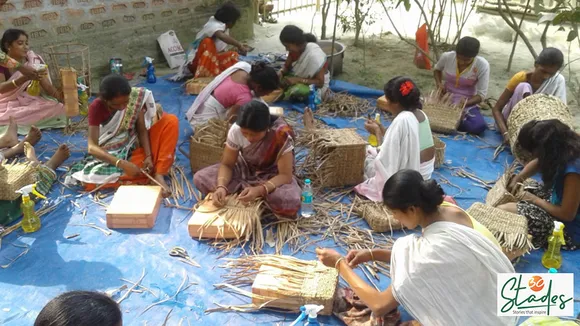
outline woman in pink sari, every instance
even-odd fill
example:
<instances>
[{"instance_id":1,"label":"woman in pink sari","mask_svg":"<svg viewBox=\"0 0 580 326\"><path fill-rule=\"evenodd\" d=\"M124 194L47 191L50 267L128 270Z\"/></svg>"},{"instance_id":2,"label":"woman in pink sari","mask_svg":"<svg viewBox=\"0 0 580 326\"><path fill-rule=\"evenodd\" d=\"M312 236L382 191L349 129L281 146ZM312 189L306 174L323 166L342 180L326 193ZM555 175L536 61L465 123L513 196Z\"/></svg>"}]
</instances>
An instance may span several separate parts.
<instances>
[{"instance_id":1,"label":"woman in pink sari","mask_svg":"<svg viewBox=\"0 0 580 326\"><path fill-rule=\"evenodd\" d=\"M200 170L194 176L194 185L205 195L213 191L213 201L216 206L223 206L226 195L240 193L238 199L243 202L250 202L260 197L264 199L268 206L275 214L286 217L295 218L301 204L301 190L294 176L294 156L293 131L283 118L271 116L267 105L255 100L242 106L237 121L229 130L221 163Z\"/></svg>"},{"instance_id":2,"label":"woman in pink sari","mask_svg":"<svg viewBox=\"0 0 580 326\"><path fill-rule=\"evenodd\" d=\"M14 118L19 127L18 132L25 135L33 124L41 129L50 128L63 128L66 123L64 107L61 103L64 96L52 84L48 75L44 74L39 80L41 88L41 95L35 96L28 94L27 89L33 81L12 68L0 67L0 130L9 125L10 117ZM16 29L7 29L0 42L0 49L10 57L24 65L32 66L45 63L42 58L29 50L28 41L28 36L24 31Z\"/></svg>"}]
</instances>

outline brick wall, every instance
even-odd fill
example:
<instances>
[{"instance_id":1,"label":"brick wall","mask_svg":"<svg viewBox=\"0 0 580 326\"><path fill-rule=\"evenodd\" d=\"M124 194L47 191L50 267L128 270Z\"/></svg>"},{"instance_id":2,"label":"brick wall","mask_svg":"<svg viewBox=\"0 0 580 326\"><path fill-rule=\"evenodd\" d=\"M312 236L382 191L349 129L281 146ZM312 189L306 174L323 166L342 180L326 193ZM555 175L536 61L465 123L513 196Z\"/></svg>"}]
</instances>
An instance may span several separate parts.
<instances>
[{"instance_id":1,"label":"brick wall","mask_svg":"<svg viewBox=\"0 0 580 326\"><path fill-rule=\"evenodd\" d=\"M185 49L193 40L198 30L215 11L218 6L217 0L124 0L112 1L92 0L10 0L0 8L0 33L9 28L19 28L29 32L31 49L41 53L44 46L72 42L77 42L89 45L91 57L91 69L94 79L107 73L109 57L121 57L126 68L135 68L141 64L144 56L155 57L157 65L166 62L156 40L159 35L170 29L175 31ZM231 33L236 37L242 39L251 37L253 33L251 0L239 0L235 1L242 10L242 17Z\"/></svg>"}]
</instances>

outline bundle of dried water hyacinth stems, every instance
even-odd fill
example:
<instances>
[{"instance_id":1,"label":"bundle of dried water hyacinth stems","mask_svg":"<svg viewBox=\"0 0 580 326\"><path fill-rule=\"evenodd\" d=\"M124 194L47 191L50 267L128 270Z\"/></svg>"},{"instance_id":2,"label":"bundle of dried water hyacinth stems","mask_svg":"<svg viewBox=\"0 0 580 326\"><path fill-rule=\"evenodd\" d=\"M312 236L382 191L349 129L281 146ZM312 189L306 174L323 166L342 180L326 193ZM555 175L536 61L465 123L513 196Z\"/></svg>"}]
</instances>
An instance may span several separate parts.
<instances>
[{"instance_id":1,"label":"bundle of dried water hyacinth stems","mask_svg":"<svg viewBox=\"0 0 580 326\"><path fill-rule=\"evenodd\" d=\"M373 109L369 101L355 96L344 93L329 93L318 107L315 114L323 116L356 117L365 116Z\"/></svg>"}]
</instances>

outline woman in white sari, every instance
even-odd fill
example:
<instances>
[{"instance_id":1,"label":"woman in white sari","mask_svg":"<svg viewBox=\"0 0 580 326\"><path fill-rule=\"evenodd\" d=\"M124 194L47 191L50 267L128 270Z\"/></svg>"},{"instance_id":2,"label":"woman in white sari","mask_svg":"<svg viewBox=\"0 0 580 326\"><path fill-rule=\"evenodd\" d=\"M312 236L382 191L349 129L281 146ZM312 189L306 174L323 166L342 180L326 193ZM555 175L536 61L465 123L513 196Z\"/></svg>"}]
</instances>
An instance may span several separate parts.
<instances>
[{"instance_id":1,"label":"woman in white sari","mask_svg":"<svg viewBox=\"0 0 580 326\"><path fill-rule=\"evenodd\" d=\"M280 40L288 52L288 57L283 67L279 73L286 90L284 98L302 102L307 98L310 92L309 86L314 85L319 89L321 97L325 96L329 88L330 75L328 71L327 60L327 56L317 43L316 37L311 34L306 34L299 28L293 25L286 25L280 33Z\"/></svg>"},{"instance_id":2,"label":"woman in white sari","mask_svg":"<svg viewBox=\"0 0 580 326\"><path fill-rule=\"evenodd\" d=\"M386 183L382 193L384 203L393 213L394 217L410 230L421 225L422 233L405 236L396 240L392 250L368 250L352 251L344 258L333 249L317 249L317 254L321 262L329 267L335 267L361 301L378 317L395 313L399 304L421 324L427 326L462 326L469 325L488 326L515 325L517 318L497 316L497 273L514 273L514 268L497 243L474 229L475 225L466 213L456 207L442 206L444 192L434 180L424 181L418 171L404 170L393 175ZM357 265L372 260L390 262L392 283L384 292L378 291L360 278L353 270Z\"/></svg>"},{"instance_id":3,"label":"woman in white sari","mask_svg":"<svg viewBox=\"0 0 580 326\"><path fill-rule=\"evenodd\" d=\"M509 144L508 130L506 122L512 110L519 101L528 96L534 94L545 94L554 96L560 99L563 103L567 104L566 89L566 84L564 76L558 72L562 68L564 61L564 57L562 52L558 49L549 47L543 50L536 60L534 70L530 71L522 71L515 74L509 81L492 110L494 119L499 130L502 134L505 143Z\"/></svg>"},{"instance_id":4,"label":"woman in white sari","mask_svg":"<svg viewBox=\"0 0 580 326\"><path fill-rule=\"evenodd\" d=\"M279 87L279 79L275 70L267 65L263 62L256 63L252 66L245 62L239 62L222 73L203 89L185 115L193 129L198 125L204 123L213 118L218 118L224 120L234 120L241 106L254 100L260 100L260 97L267 95Z\"/></svg>"},{"instance_id":5,"label":"woman in white sari","mask_svg":"<svg viewBox=\"0 0 580 326\"><path fill-rule=\"evenodd\" d=\"M425 179L429 179L434 169L435 152L433 140L428 118L425 113L421 110L420 91L410 78L402 77L395 77L386 84L384 90L387 101L386 111L394 115L394 119L388 130L374 120L369 120L365 123L365 127L369 133L374 134L377 138L380 148L368 147L365 163L365 181L354 188L356 192L374 201L380 201L383 187L385 183L393 174L403 169L412 169L420 172Z\"/></svg>"}]
</instances>

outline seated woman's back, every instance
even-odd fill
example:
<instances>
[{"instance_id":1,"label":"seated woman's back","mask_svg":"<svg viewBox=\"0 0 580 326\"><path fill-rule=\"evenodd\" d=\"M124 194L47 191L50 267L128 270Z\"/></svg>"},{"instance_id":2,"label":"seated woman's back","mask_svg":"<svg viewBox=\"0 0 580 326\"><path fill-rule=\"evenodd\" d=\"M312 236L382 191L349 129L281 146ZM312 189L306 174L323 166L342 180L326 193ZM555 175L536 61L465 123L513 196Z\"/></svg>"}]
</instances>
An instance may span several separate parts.
<instances>
[{"instance_id":1,"label":"seated woman's back","mask_svg":"<svg viewBox=\"0 0 580 326\"><path fill-rule=\"evenodd\" d=\"M435 150L434 143L428 117L421 109L418 109L413 112L419 123L419 131L420 153L420 162L424 163L434 159L435 157Z\"/></svg>"}]
</instances>

